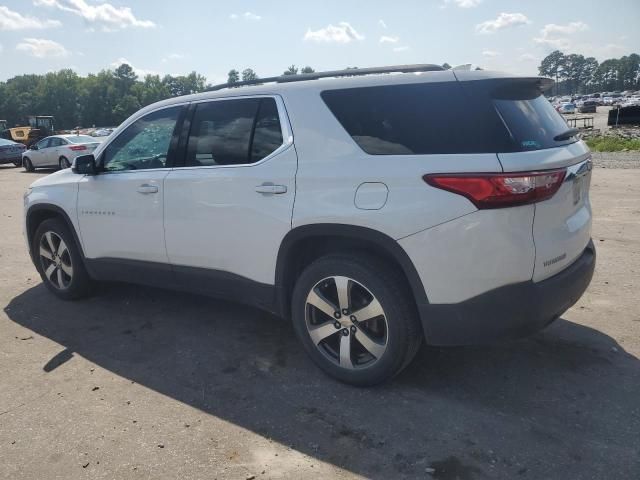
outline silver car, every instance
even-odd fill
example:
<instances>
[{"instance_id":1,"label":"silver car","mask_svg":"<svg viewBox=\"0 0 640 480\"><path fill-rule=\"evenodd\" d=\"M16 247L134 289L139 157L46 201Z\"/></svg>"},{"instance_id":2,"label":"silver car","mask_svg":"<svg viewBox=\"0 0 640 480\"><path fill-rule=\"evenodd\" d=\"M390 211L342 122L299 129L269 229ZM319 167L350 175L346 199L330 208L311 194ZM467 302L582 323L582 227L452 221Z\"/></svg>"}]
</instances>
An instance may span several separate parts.
<instances>
[{"instance_id":1,"label":"silver car","mask_svg":"<svg viewBox=\"0 0 640 480\"><path fill-rule=\"evenodd\" d=\"M101 142L92 137L87 135L56 135L47 137L32 145L29 150L22 153L22 163L26 171L32 171L38 168L44 167L53 168L57 167L61 169L69 168L77 156L91 154Z\"/></svg>"}]
</instances>

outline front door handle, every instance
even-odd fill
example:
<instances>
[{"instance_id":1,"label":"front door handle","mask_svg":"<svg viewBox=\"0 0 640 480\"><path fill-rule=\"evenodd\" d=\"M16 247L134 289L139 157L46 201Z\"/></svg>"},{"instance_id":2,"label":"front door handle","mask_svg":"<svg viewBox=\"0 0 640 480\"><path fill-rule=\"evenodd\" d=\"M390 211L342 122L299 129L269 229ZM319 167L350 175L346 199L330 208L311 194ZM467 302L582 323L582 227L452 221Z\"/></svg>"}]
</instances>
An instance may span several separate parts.
<instances>
[{"instance_id":1,"label":"front door handle","mask_svg":"<svg viewBox=\"0 0 640 480\"><path fill-rule=\"evenodd\" d=\"M255 191L262 194L283 194L287 192L287 187L284 185L277 185L270 183L264 183L255 187Z\"/></svg>"},{"instance_id":2,"label":"front door handle","mask_svg":"<svg viewBox=\"0 0 640 480\"><path fill-rule=\"evenodd\" d=\"M146 194L157 193L158 191L158 187L154 185L148 184L142 184L137 188L137 192L138 192L142 194Z\"/></svg>"}]
</instances>

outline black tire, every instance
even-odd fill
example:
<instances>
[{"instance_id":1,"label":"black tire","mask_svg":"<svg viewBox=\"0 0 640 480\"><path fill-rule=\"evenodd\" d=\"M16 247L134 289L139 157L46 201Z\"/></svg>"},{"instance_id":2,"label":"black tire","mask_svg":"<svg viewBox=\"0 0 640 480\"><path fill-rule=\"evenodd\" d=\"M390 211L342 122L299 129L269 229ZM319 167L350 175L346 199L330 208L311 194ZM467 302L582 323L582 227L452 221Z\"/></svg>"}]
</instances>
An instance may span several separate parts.
<instances>
[{"instance_id":1,"label":"black tire","mask_svg":"<svg viewBox=\"0 0 640 480\"><path fill-rule=\"evenodd\" d=\"M85 268L79 248L75 241L73 236L65 222L57 218L44 220L37 228L33 239L32 250L34 262L43 282L48 289L58 297L65 300L72 300L81 298L86 296L91 292L92 281ZM45 269L52 264L40 255L40 247L42 243L46 243L47 239L42 237L51 232L64 241L69 255L65 254L65 263L71 265L72 269L72 274L68 283L64 288L60 288L55 285L51 279L46 276Z\"/></svg>"},{"instance_id":2,"label":"black tire","mask_svg":"<svg viewBox=\"0 0 640 480\"><path fill-rule=\"evenodd\" d=\"M35 169L31 161L28 157L24 157L23 160L23 166L26 172L33 172Z\"/></svg>"},{"instance_id":3,"label":"black tire","mask_svg":"<svg viewBox=\"0 0 640 480\"><path fill-rule=\"evenodd\" d=\"M294 328L306 351L317 366L330 376L342 382L358 386L371 386L391 379L409 364L421 346L424 336L413 299L406 281L398 270L370 255L358 253L348 254L329 254L316 260L305 269L296 282L292 297L292 319ZM344 368L328 358L312 340L307 327L307 294L324 279L333 276L348 277L367 289L379 302L383 310L387 325L387 340L385 352L372 365L353 369Z\"/></svg>"},{"instance_id":4,"label":"black tire","mask_svg":"<svg viewBox=\"0 0 640 480\"><path fill-rule=\"evenodd\" d=\"M71 163L69 161L66 157L62 156L59 160L59 168L62 169L70 168L71 167Z\"/></svg>"},{"instance_id":5,"label":"black tire","mask_svg":"<svg viewBox=\"0 0 640 480\"><path fill-rule=\"evenodd\" d=\"M21 160L17 160L13 162L14 166L16 167L20 167L22 164Z\"/></svg>"}]
</instances>

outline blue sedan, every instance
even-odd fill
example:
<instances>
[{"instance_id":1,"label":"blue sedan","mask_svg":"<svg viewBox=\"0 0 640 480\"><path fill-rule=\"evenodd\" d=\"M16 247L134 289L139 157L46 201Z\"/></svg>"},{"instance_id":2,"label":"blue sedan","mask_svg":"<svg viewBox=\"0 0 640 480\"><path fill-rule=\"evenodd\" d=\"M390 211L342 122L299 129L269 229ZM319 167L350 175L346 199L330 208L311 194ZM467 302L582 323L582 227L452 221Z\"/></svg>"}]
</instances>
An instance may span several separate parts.
<instances>
[{"instance_id":1,"label":"blue sedan","mask_svg":"<svg viewBox=\"0 0 640 480\"><path fill-rule=\"evenodd\" d=\"M25 145L9 140L0 138L0 164L4 164L13 163L17 167L22 166L22 154L26 149Z\"/></svg>"}]
</instances>

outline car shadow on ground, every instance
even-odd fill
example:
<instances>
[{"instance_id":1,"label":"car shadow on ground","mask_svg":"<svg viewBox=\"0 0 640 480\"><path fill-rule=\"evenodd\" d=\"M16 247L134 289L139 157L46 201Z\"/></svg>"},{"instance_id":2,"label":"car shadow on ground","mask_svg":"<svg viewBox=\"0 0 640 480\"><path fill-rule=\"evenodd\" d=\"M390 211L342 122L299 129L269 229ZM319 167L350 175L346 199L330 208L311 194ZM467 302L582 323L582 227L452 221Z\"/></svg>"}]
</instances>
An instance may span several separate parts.
<instances>
[{"instance_id":1,"label":"car shadow on ground","mask_svg":"<svg viewBox=\"0 0 640 480\"><path fill-rule=\"evenodd\" d=\"M640 471L640 417L638 407L640 396L640 363L611 338L598 331L561 319L547 330L528 339L490 347L456 348L423 348L412 365L392 382L372 389L351 388L325 377L307 358L288 323L253 309L217 300L147 288L114 284L100 286L100 293L79 303L58 301L40 284L15 297L4 309L9 319L62 345L61 352L43 363L44 372L53 371L77 354L121 376L215 416L322 460L371 478L424 477L426 472L439 479L516 478L631 478Z\"/></svg>"}]
</instances>

